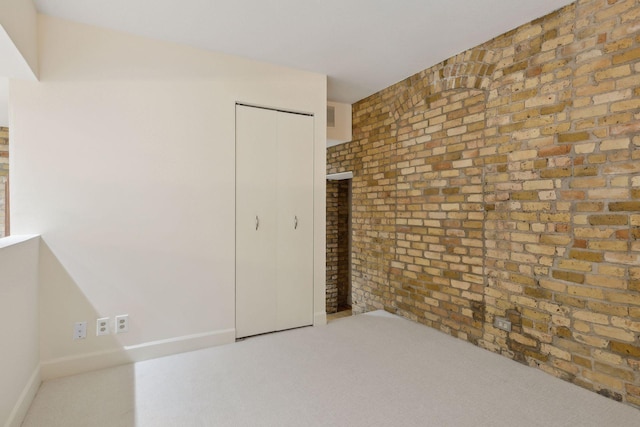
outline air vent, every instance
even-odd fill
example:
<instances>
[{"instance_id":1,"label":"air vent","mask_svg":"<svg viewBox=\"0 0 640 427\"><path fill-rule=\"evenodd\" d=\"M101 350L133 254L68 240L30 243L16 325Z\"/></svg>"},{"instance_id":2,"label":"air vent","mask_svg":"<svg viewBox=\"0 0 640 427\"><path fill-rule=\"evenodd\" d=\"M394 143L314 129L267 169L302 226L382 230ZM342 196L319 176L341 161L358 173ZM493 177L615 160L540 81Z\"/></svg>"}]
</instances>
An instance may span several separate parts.
<instances>
[{"instance_id":1,"label":"air vent","mask_svg":"<svg viewBox=\"0 0 640 427\"><path fill-rule=\"evenodd\" d=\"M335 107L333 106L327 106L327 127L334 128L335 126Z\"/></svg>"}]
</instances>

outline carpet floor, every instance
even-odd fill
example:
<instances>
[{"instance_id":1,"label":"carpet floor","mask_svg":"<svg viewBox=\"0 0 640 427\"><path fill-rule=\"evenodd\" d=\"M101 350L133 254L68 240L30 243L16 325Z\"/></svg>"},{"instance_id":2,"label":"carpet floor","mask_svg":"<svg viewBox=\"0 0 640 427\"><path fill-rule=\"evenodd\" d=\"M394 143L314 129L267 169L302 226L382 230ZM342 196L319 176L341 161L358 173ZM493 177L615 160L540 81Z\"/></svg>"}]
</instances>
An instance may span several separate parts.
<instances>
[{"instance_id":1,"label":"carpet floor","mask_svg":"<svg viewBox=\"0 0 640 427\"><path fill-rule=\"evenodd\" d=\"M429 328L383 312L375 312L334 321L325 326L299 329L250 338L236 343L48 381L43 383L23 423L23 427L210 426L431 426L437 427L498 426L564 426L569 427L640 426L640 411L616 402Z\"/></svg>"}]
</instances>

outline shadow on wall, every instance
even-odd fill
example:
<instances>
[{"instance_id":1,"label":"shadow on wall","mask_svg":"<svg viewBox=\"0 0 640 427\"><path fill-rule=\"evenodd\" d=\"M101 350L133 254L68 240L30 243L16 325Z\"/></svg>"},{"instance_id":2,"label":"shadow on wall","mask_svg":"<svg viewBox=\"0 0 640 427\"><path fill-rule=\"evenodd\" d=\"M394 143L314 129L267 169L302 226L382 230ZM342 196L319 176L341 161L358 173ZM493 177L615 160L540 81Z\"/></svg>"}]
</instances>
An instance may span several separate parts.
<instances>
[{"instance_id":1,"label":"shadow on wall","mask_svg":"<svg viewBox=\"0 0 640 427\"><path fill-rule=\"evenodd\" d=\"M0 238L0 343L0 400L0 425L11 426L18 425L40 383L39 355L38 308L38 259L39 237L34 235Z\"/></svg>"},{"instance_id":2,"label":"shadow on wall","mask_svg":"<svg viewBox=\"0 0 640 427\"><path fill-rule=\"evenodd\" d=\"M39 267L40 275L39 299L40 303L40 333L41 337L40 350L43 380L99 369L104 367L134 362L126 353L124 347L115 336L115 326L111 314L99 312L83 292L47 243L41 238ZM97 318L110 317L110 335L97 336L96 327ZM87 321L86 338L73 340L74 323Z\"/></svg>"},{"instance_id":3,"label":"shadow on wall","mask_svg":"<svg viewBox=\"0 0 640 427\"><path fill-rule=\"evenodd\" d=\"M56 420L74 420L74 425L103 425L136 426L136 390L135 386L136 368L134 364L116 367L112 369L96 371L87 376L72 376L57 381L47 382L42 385L23 422L22 427L43 425L44 420L51 420L51 402L61 402L56 409ZM65 402L75 402L74 406L63 403Z\"/></svg>"}]
</instances>

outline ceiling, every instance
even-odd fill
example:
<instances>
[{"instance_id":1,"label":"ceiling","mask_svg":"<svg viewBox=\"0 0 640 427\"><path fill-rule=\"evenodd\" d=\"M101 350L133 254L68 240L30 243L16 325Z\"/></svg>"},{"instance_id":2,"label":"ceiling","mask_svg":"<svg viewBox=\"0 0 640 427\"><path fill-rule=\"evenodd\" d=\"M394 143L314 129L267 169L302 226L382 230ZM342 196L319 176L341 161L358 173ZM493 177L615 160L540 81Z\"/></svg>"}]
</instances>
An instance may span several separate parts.
<instances>
[{"instance_id":1,"label":"ceiling","mask_svg":"<svg viewBox=\"0 0 640 427\"><path fill-rule=\"evenodd\" d=\"M243 57L328 75L328 100L351 104L435 64L568 4L570 0L223 0L32 0L39 12L69 20ZM0 126L8 125L8 80L0 74Z\"/></svg>"},{"instance_id":2,"label":"ceiling","mask_svg":"<svg viewBox=\"0 0 640 427\"><path fill-rule=\"evenodd\" d=\"M42 13L70 20L244 57L328 75L328 100L351 104L443 60L568 4L570 0L227 0L34 0L37 9Z\"/></svg>"}]
</instances>

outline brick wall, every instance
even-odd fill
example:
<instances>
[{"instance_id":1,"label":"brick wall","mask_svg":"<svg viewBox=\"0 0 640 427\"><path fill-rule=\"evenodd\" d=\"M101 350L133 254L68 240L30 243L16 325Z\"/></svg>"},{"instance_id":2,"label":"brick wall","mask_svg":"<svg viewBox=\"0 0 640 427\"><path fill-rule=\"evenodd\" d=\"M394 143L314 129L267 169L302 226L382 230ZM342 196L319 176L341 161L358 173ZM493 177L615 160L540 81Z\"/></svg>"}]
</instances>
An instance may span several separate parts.
<instances>
[{"instance_id":1,"label":"brick wall","mask_svg":"<svg viewBox=\"0 0 640 427\"><path fill-rule=\"evenodd\" d=\"M0 127L0 237L5 237L6 202L5 185L8 179L9 167L9 151L8 144L9 132L8 128Z\"/></svg>"},{"instance_id":2,"label":"brick wall","mask_svg":"<svg viewBox=\"0 0 640 427\"><path fill-rule=\"evenodd\" d=\"M353 105L353 142L328 149L328 173L353 171L353 218L352 292L354 313L384 308L614 399L640 407L640 4L636 0L582 0L436 65ZM496 315L512 321L511 333L493 327Z\"/></svg>"},{"instance_id":3,"label":"brick wall","mask_svg":"<svg viewBox=\"0 0 640 427\"><path fill-rule=\"evenodd\" d=\"M326 311L328 314L337 312L338 304L337 300L338 292L337 282L338 278L338 223L339 189L338 185L339 181L327 181L326 190L327 194L326 205Z\"/></svg>"},{"instance_id":4,"label":"brick wall","mask_svg":"<svg viewBox=\"0 0 640 427\"><path fill-rule=\"evenodd\" d=\"M343 309L348 306L348 294L350 290L349 280L350 282L350 269L349 265L350 249L349 235L350 229L349 225L350 217L349 209L350 207L350 180L342 180L338 182L339 189L338 218L337 236L338 240L337 256L338 262L337 277L338 297L337 299L338 309Z\"/></svg>"},{"instance_id":5,"label":"brick wall","mask_svg":"<svg viewBox=\"0 0 640 427\"><path fill-rule=\"evenodd\" d=\"M349 277L348 259L349 255L348 229L349 211L348 195L349 189L349 181L345 180L327 181L327 219L326 236L327 244L326 267L327 273L326 296L326 313L336 313L340 307L347 305L347 293Z\"/></svg>"}]
</instances>

